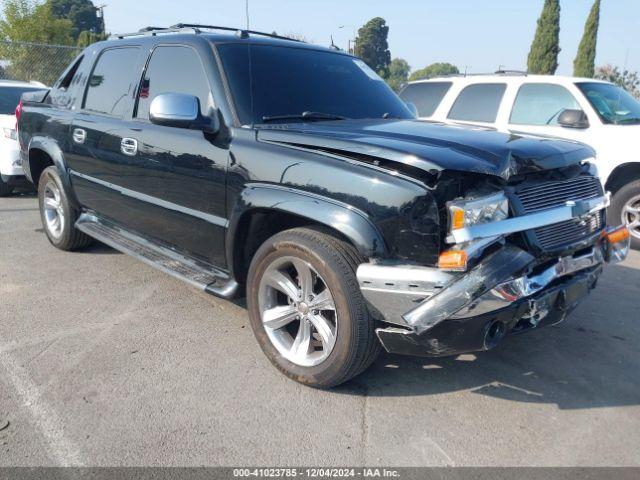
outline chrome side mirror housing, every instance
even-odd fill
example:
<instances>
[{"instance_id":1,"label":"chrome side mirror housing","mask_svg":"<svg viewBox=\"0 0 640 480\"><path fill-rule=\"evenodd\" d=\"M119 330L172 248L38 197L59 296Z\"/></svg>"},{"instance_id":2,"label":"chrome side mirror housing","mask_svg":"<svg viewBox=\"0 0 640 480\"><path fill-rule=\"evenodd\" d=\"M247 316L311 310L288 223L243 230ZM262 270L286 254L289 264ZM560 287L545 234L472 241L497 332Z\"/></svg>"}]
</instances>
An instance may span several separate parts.
<instances>
[{"instance_id":1,"label":"chrome side mirror housing","mask_svg":"<svg viewBox=\"0 0 640 480\"><path fill-rule=\"evenodd\" d=\"M205 117L200 114L200 106L198 98L192 95L177 93L164 93L156 96L151 103L149 115L150 121L155 124L160 125L178 128L195 129L204 131L205 133L214 134L218 132L220 127L217 111L214 111L213 117Z\"/></svg>"}]
</instances>

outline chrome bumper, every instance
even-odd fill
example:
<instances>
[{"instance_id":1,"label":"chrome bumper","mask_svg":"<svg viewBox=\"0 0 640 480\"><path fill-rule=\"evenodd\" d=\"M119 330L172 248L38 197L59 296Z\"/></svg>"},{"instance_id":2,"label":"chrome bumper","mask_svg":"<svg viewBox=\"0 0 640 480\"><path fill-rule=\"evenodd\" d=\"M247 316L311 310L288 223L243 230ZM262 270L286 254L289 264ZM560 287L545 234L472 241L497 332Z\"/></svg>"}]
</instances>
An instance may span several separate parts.
<instances>
[{"instance_id":1,"label":"chrome bumper","mask_svg":"<svg viewBox=\"0 0 640 480\"><path fill-rule=\"evenodd\" d=\"M496 311L539 293L558 279L591 269L595 270L605 262L614 263L625 260L628 250L628 241L623 244L610 244L604 239L583 255L562 257L542 271L534 271L539 265L531 254L515 246L507 245L489 255L470 271L463 273L449 273L436 268L362 264L356 272L361 290L374 316L388 323L405 327L418 335L449 319L460 319L473 317ZM544 312L533 312L540 316Z\"/></svg>"}]
</instances>

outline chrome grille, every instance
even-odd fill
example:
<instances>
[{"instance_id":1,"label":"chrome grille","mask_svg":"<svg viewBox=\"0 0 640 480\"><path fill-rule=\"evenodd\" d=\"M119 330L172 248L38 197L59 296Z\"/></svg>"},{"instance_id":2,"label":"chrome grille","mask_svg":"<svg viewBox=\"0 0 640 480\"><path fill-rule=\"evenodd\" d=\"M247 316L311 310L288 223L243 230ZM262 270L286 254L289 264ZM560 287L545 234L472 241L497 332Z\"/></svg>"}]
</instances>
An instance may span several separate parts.
<instances>
[{"instance_id":1,"label":"chrome grille","mask_svg":"<svg viewBox=\"0 0 640 480\"><path fill-rule=\"evenodd\" d=\"M596 177L588 176L581 176L574 179L566 181L549 182L532 186L526 187L518 191L518 196L523 206L525 213L530 213L544 209L562 205L571 200L580 200L594 198L601 196L602 192L601 186L599 181Z\"/></svg>"},{"instance_id":2,"label":"chrome grille","mask_svg":"<svg viewBox=\"0 0 640 480\"><path fill-rule=\"evenodd\" d=\"M540 183L519 189L516 194L523 210L522 214L527 214L563 205L568 201L583 200L600 197L603 193L602 188L598 178L590 176L581 176L570 180ZM535 229L532 232L532 236L539 247L545 250L551 250L580 241L593 235L605 228L605 214L603 210L582 219L575 219Z\"/></svg>"}]
</instances>

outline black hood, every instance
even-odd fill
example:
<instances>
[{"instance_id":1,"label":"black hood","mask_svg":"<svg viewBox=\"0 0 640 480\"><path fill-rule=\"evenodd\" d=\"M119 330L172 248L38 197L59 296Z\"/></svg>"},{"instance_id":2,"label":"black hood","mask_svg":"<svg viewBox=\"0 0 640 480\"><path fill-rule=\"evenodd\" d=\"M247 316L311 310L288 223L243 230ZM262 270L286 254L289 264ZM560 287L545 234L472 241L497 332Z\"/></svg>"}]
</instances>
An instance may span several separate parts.
<instances>
[{"instance_id":1,"label":"black hood","mask_svg":"<svg viewBox=\"0 0 640 480\"><path fill-rule=\"evenodd\" d=\"M498 176L506 180L512 176L565 167L576 164L595 155L591 148L580 143L537 137L511 135L480 128L450 126L414 120L349 120L342 121L284 124L262 127L259 131L257 139L281 144L320 150L378 158L400 163L434 173L447 169Z\"/></svg>"}]
</instances>

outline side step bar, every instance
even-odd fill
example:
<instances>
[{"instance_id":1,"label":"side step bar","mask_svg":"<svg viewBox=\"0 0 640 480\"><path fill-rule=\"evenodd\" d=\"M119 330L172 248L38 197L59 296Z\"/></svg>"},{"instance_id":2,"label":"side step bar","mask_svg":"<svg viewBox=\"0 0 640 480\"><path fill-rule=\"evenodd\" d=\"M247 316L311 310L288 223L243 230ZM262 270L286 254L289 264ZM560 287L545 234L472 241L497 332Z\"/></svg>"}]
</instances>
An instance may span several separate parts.
<instances>
[{"instance_id":1,"label":"side step bar","mask_svg":"<svg viewBox=\"0 0 640 480\"><path fill-rule=\"evenodd\" d=\"M225 298L232 298L238 289L238 284L225 273L211 266L187 257L167 248L154 243L130 232L122 229L94 215L85 213L76 221L76 226L80 231L117 250L134 257L150 265L211 294Z\"/></svg>"}]
</instances>

